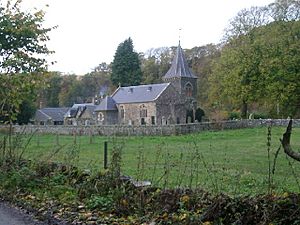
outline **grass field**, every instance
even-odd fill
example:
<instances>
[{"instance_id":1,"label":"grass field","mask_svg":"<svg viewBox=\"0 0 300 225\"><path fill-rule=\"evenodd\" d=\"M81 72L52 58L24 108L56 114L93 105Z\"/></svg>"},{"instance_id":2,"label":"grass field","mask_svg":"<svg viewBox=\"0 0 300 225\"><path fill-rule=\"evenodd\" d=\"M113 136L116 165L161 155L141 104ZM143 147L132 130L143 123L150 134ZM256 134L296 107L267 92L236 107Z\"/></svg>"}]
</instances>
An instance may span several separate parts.
<instances>
[{"instance_id":1,"label":"grass field","mask_svg":"<svg viewBox=\"0 0 300 225\"><path fill-rule=\"evenodd\" d=\"M214 192L225 192L232 195L266 193L269 186L269 163L272 170L274 161L274 155L280 144L279 140L286 128L272 127L270 158L268 161L267 140L267 128L244 129L213 132L206 132L195 134L179 136L155 137L97 137L79 136L34 135L23 156L35 160L52 160L67 163L73 163L80 167L95 171L103 168L103 149L104 141L108 141L109 157L113 148L119 148L122 152L122 174L131 176L136 179L143 180L150 180L154 185L158 185L163 188L174 187L198 187L207 189ZM299 181L300 163L287 158L281 148L276 161L275 174L271 176L273 189L277 192L299 191ZM294 128L292 135L292 144L296 150L300 150L300 128Z\"/></svg>"}]
</instances>

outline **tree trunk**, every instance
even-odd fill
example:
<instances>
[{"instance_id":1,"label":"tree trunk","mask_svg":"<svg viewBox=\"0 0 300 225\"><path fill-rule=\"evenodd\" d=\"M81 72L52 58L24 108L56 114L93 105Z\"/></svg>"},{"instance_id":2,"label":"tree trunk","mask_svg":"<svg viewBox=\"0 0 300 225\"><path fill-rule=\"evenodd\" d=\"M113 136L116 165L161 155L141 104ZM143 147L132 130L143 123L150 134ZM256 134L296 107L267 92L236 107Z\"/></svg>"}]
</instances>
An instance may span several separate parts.
<instances>
[{"instance_id":1,"label":"tree trunk","mask_svg":"<svg viewBox=\"0 0 300 225\"><path fill-rule=\"evenodd\" d=\"M292 128L292 120L290 120L287 128L285 133L283 134L283 138L280 140L284 149L284 152L289 156L295 160L298 161L300 161L300 153L298 152L293 151L291 146L290 145L290 139Z\"/></svg>"},{"instance_id":2,"label":"tree trunk","mask_svg":"<svg viewBox=\"0 0 300 225\"><path fill-rule=\"evenodd\" d=\"M247 119L248 105L246 101L244 100L243 100L241 112L241 116L243 119Z\"/></svg>"}]
</instances>

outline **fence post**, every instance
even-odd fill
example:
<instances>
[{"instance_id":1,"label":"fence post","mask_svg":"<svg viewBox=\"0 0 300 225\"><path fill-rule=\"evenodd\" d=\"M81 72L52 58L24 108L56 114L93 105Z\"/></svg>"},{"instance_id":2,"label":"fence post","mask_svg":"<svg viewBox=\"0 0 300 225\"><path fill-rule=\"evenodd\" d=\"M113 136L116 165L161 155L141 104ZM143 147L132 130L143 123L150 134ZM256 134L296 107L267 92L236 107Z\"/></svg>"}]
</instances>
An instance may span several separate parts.
<instances>
[{"instance_id":1,"label":"fence post","mask_svg":"<svg viewBox=\"0 0 300 225\"><path fill-rule=\"evenodd\" d=\"M56 144L58 147L59 143L59 136L57 132L56 137Z\"/></svg>"},{"instance_id":2,"label":"fence post","mask_svg":"<svg viewBox=\"0 0 300 225\"><path fill-rule=\"evenodd\" d=\"M108 161L107 163L107 152L108 142L106 141L104 141L104 169L105 169L109 168L107 166Z\"/></svg>"},{"instance_id":3,"label":"fence post","mask_svg":"<svg viewBox=\"0 0 300 225\"><path fill-rule=\"evenodd\" d=\"M37 147L40 147L40 136L38 132L36 133Z\"/></svg>"}]
</instances>

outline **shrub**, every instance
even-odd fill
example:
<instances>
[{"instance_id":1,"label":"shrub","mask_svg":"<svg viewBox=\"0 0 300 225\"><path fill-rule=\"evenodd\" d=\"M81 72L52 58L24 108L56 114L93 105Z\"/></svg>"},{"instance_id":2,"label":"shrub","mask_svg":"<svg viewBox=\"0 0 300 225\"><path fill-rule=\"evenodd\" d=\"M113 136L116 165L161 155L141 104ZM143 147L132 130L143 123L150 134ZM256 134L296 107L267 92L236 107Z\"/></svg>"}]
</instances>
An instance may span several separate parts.
<instances>
[{"instance_id":1,"label":"shrub","mask_svg":"<svg viewBox=\"0 0 300 225\"><path fill-rule=\"evenodd\" d=\"M233 112L229 112L228 119L231 120L241 119L241 113L237 111L231 111Z\"/></svg>"},{"instance_id":2,"label":"shrub","mask_svg":"<svg viewBox=\"0 0 300 225\"><path fill-rule=\"evenodd\" d=\"M256 112L254 113L253 114L253 119L268 119L269 117L270 116L266 113Z\"/></svg>"}]
</instances>

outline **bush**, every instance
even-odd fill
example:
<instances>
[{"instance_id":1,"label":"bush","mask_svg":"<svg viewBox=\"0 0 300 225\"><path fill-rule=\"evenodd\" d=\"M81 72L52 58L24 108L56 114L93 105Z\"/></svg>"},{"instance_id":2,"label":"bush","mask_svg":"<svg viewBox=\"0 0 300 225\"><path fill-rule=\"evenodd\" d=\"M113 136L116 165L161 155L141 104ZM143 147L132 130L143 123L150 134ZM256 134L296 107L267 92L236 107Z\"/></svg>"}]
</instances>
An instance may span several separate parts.
<instances>
[{"instance_id":1,"label":"bush","mask_svg":"<svg viewBox=\"0 0 300 225\"><path fill-rule=\"evenodd\" d=\"M255 112L254 114L253 112L253 119L266 119L270 118L268 114L266 113Z\"/></svg>"},{"instance_id":2,"label":"bush","mask_svg":"<svg viewBox=\"0 0 300 225\"><path fill-rule=\"evenodd\" d=\"M112 197L113 196L108 195L104 196L94 195L92 195L89 200L87 204L88 208L93 209L91 210L97 209L103 211L111 210L113 207L114 201Z\"/></svg>"},{"instance_id":3,"label":"bush","mask_svg":"<svg viewBox=\"0 0 300 225\"><path fill-rule=\"evenodd\" d=\"M234 120L241 119L241 113L237 111L231 111L233 112L229 112L228 119L230 120Z\"/></svg>"}]
</instances>

